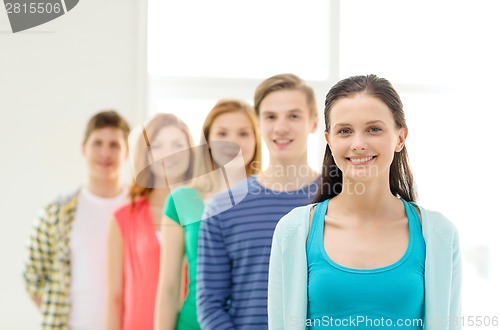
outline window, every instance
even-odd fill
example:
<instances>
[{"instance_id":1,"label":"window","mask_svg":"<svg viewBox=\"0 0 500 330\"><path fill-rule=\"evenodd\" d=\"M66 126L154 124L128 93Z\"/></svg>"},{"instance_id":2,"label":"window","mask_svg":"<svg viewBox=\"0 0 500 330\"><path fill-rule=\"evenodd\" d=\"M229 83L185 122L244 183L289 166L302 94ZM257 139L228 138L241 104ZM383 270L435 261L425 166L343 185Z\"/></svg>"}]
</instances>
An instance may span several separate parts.
<instances>
[{"instance_id":1,"label":"window","mask_svg":"<svg viewBox=\"0 0 500 330\"><path fill-rule=\"evenodd\" d=\"M330 62L328 41L330 36L329 21L329 0L308 1L304 0L279 0L269 1L263 0L243 1L221 0L208 1L196 0L177 1L151 0L149 14L149 47L148 68L150 75L168 77L194 77L258 79L284 72L293 72L308 80L324 80L330 78L328 69Z\"/></svg>"},{"instance_id":2,"label":"window","mask_svg":"<svg viewBox=\"0 0 500 330\"><path fill-rule=\"evenodd\" d=\"M171 1L150 0L149 5L149 114L159 111L172 112L187 121L197 139L204 116L216 100L223 97L238 97L251 102L254 89L263 78L282 72L294 72L312 84L316 93L320 116L318 133L310 140L310 162L318 170L324 149L322 109L325 95L334 82L351 75L373 73L388 78L400 93L405 107L409 129L408 149L419 190L420 202L428 208L437 209L450 218L458 226L463 252L464 284L464 315L484 315L500 304L498 297L492 297L488 292L498 292L499 283L493 281L500 272L492 260L498 260L500 246L493 227L496 222L496 191L500 183L498 177L498 138L491 115L500 111L496 97L500 69L497 42L500 22L497 18L500 6L496 0L456 1L345 0L237 1Z\"/></svg>"},{"instance_id":3,"label":"window","mask_svg":"<svg viewBox=\"0 0 500 330\"><path fill-rule=\"evenodd\" d=\"M253 92L261 80L277 73L293 72L309 82L315 90L320 113L322 100L332 80L331 55L330 0L309 1L305 0L258 0L246 2L226 0L206 1L197 0L179 1L150 0L148 14L148 39L149 115L158 112L172 112L186 121L197 142L204 117L219 98L236 97L253 104ZM309 140L311 165L319 171L324 142L319 134ZM264 166L268 161L267 153L263 152Z\"/></svg>"}]
</instances>

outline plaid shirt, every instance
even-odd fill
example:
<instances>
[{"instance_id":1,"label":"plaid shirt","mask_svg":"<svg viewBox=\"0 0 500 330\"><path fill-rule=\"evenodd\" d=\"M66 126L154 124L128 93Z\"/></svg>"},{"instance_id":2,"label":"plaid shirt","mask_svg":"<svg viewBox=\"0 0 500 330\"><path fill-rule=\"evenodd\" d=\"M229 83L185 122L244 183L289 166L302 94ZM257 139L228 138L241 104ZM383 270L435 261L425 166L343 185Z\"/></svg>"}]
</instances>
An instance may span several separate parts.
<instances>
[{"instance_id":1,"label":"plaid shirt","mask_svg":"<svg viewBox=\"0 0 500 330\"><path fill-rule=\"evenodd\" d=\"M69 240L75 216L78 199L78 191L50 204L41 211L36 221L28 243L29 257L23 274L28 293L32 296L41 297L41 311L43 315L42 329L47 330L51 329L67 330L70 307L70 245Z\"/></svg>"}]
</instances>

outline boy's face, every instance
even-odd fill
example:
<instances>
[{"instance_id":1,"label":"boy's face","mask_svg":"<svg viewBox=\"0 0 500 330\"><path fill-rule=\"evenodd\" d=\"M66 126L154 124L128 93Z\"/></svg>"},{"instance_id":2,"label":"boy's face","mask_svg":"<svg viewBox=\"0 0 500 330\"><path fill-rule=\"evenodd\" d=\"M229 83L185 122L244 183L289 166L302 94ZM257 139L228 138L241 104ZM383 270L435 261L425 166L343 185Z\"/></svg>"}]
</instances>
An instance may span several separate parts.
<instances>
[{"instance_id":1,"label":"boy's face","mask_svg":"<svg viewBox=\"0 0 500 330\"><path fill-rule=\"evenodd\" d=\"M314 132L317 126L317 118L311 118L306 96L302 91L294 90L283 90L270 93L261 102L259 112L259 122L261 133L270 152L270 161L282 164L290 164L306 160L307 162L307 146L308 134Z\"/></svg>"},{"instance_id":2,"label":"boy's face","mask_svg":"<svg viewBox=\"0 0 500 330\"><path fill-rule=\"evenodd\" d=\"M120 177L121 168L128 154L128 149L123 131L117 128L111 127L106 127L93 130L82 147L82 154L86 160L89 173L91 178L104 180L117 179Z\"/></svg>"}]
</instances>

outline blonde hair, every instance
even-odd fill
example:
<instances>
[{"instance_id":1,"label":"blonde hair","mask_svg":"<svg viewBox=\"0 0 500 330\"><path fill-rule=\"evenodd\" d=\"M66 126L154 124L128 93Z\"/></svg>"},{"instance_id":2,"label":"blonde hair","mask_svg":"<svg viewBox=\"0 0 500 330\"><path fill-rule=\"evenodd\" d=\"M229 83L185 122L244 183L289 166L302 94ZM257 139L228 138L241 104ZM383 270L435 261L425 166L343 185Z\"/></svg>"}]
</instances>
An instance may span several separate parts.
<instances>
[{"instance_id":1,"label":"blonde hair","mask_svg":"<svg viewBox=\"0 0 500 330\"><path fill-rule=\"evenodd\" d=\"M253 157L245 167L246 175L249 176L258 173L261 169L261 139L258 130L257 117L254 108L247 103L237 99L223 99L218 101L208 114L203 124L200 144L195 155L195 161L192 184L191 185L203 195L206 195L218 191L219 187L219 181L215 179L213 175L204 175L215 171L215 166L214 161L207 145L208 140L213 123L217 117L223 114L235 112L241 112L245 114L251 123L253 133L255 137L255 147Z\"/></svg>"},{"instance_id":2,"label":"blonde hair","mask_svg":"<svg viewBox=\"0 0 500 330\"><path fill-rule=\"evenodd\" d=\"M188 142L190 150L190 159L189 166L184 175L184 179L187 180L191 179L193 175L193 158L194 160L193 148L194 144L192 136L188 127L184 122L173 114L165 113L160 113L152 117L142 131L148 132L147 137L142 134L139 135L139 139L146 139L153 140L161 129L166 127L173 126L180 129L184 134ZM155 179L154 175L152 171L148 171L148 177L145 181L149 184L143 185L139 184L135 179L130 187L129 196L133 202L138 198L144 196L148 197L154 189L153 186ZM145 168L147 164L147 155L146 150L137 150L137 152L134 159L136 168Z\"/></svg>"}]
</instances>

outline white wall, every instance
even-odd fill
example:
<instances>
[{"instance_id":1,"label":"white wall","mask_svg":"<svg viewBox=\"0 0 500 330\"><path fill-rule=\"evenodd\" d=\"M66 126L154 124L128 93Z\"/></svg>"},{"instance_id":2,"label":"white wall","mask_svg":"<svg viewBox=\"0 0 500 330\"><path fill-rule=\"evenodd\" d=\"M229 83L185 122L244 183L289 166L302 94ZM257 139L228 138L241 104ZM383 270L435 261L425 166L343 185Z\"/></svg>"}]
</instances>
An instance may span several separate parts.
<instances>
[{"instance_id":1,"label":"white wall","mask_svg":"<svg viewBox=\"0 0 500 330\"><path fill-rule=\"evenodd\" d=\"M146 1L132 0L82 0L73 10L53 21L27 31L12 34L5 9L0 8L0 122L2 126L0 130L0 219L1 223L0 238L0 329L39 329L40 317L25 292L22 280L23 263L25 256L25 246L33 220L41 207L58 195L75 189L86 177L84 164L80 155L80 145L85 124L93 113L103 108L115 107L135 126L145 114L145 37ZM129 180L131 172L127 169L124 174L124 179Z\"/></svg>"}]
</instances>

